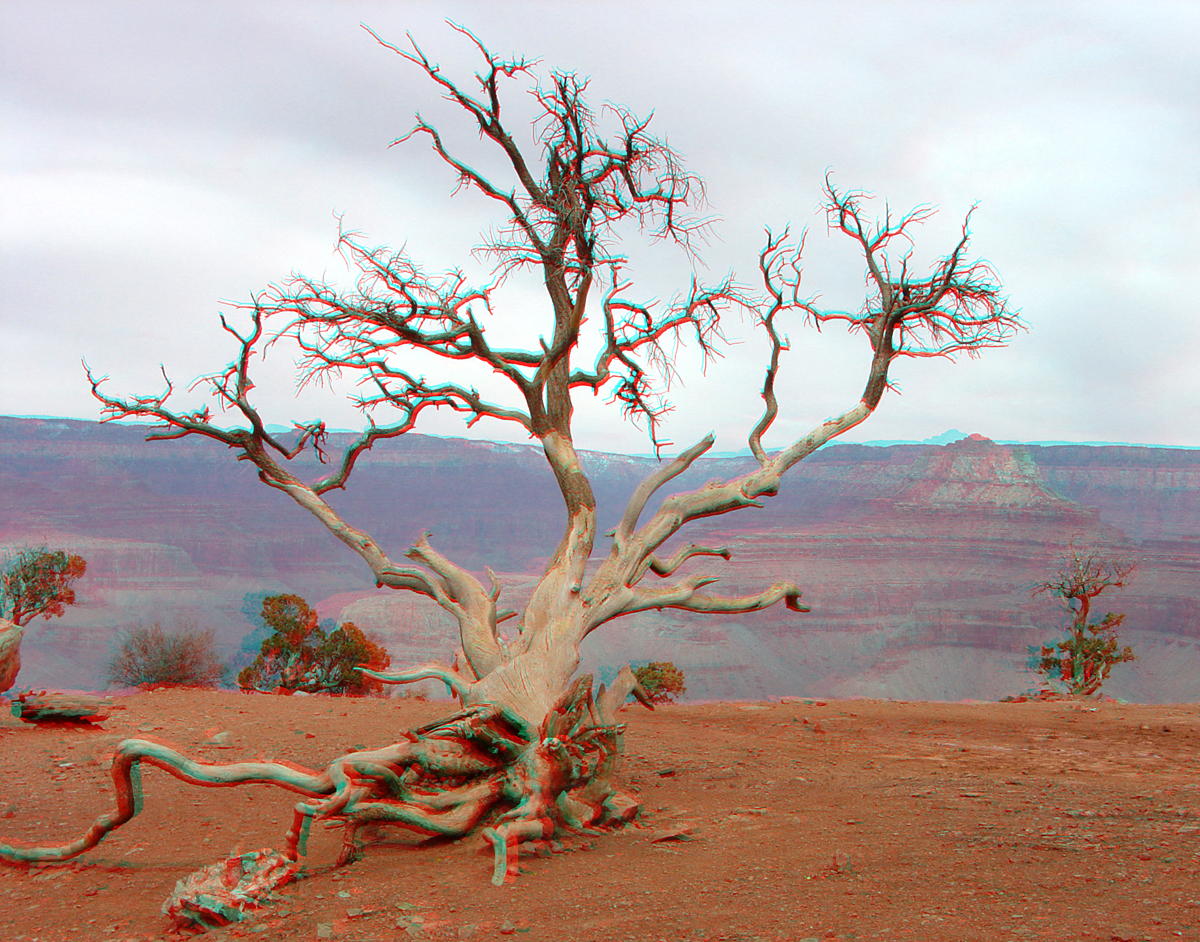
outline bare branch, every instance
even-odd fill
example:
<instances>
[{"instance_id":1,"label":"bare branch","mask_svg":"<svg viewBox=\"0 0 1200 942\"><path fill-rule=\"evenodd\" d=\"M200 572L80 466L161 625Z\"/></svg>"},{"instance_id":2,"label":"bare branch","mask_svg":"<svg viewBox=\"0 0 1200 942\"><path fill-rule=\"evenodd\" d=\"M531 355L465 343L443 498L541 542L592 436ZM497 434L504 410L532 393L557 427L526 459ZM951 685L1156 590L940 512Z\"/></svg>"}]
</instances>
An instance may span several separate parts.
<instances>
[{"instance_id":1,"label":"bare branch","mask_svg":"<svg viewBox=\"0 0 1200 942\"><path fill-rule=\"evenodd\" d=\"M717 556L729 561L731 554L727 548L715 548L700 546L692 542L678 551L674 555L666 564L653 555L648 558L648 569L661 577L671 576L688 559L698 556Z\"/></svg>"},{"instance_id":2,"label":"bare branch","mask_svg":"<svg viewBox=\"0 0 1200 942\"><path fill-rule=\"evenodd\" d=\"M616 724L616 714L631 693L646 707L653 711L655 707L648 693L635 676L629 664L624 664L610 686L601 685L595 697L595 705L602 721L608 724Z\"/></svg>"},{"instance_id":3,"label":"bare branch","mask_svg":"<svg viewBox=\"0 0 1200 942\"><path fill-rule=\"evenodd\" d=\"M692 576L668 587L632 589L628 587L610 597L590 614L586 624L588 632L617 617L647 610L669 608L708 614L739 614L762 610L782 601L790 610L803 613L811 610L800 603L801 590L791 582L776 582L760 593L734 597L699 595L696 591L719 580L714 576Z\"/></svg>"},{"instance_id":4,"label":"bare branch","mask_svg":"<svg viewBox=\"0 0 1200 942\"><path fill-rule=\"evenodd\" d=\"M908 276L908 253L901 258L897 273L886 251L889 244L899 239L911 243L911 228L929 219L934 210L921 206L895 223L888 214L873 226L865 220L862 205L865 196L861 192L839 193L826 176L827 213L831 228L844 232L860 244L867 262L869 295L860 313L820 312L812 315L817 322L846 321L852 331L865 331L876 354L864 399L874 408L887 385L886 367L894 357L951 357L963 351L974 357L982 349L1004 345L1023 326L1017 313L1009 309L994 271L984 262L966 262L965 254L969 239L970 211L964 221L961 238L952 252L937 263L929 277L921 279Z\"/></svg>"},{"instance_id":5,"label":"bare branch","mask_svg":"<svg viewBox=\"0 0 1200 942\"><path fill-rule=\"evenodd\" d=\"M452 563L433 549L425 533L406 554L409 558L424 564L441 578L441 584L435 588L435 597L442 607L456 615L459 622L464 652L475 675L482 678L494 670L507 658L497 635L496 600L499 591L493 576L493 592L486 591L474 576Z\"/></svg>"},{"instance_id":6,"label":"bare branch","mask_svg":"<svg viewBox=\"0 0 1200 942\"><path fill-rule=\"evenodd\" d=\"M1076 628L1081 628L1087 623L1092 599L1107 591L1123 587L1137 568L1135 563L1125 558L1101 553L1097 551L1085 552L1077 549L1073 541L1068 550L1064 553L1054 576L1049 580L1035 584L1032 595L1044 594L1061 599L1066 610L1071 614Z\"/></svg>"},{"instance_id":7,"label":"bare branch","mask_svg":"<svg viewBox=\"0 0 1200 942\"><path fill-rule=\"evenodd\" d=\"M640 516L650 498L665 484L685 471L702 455L713 447L716 439L711 433L698 443L682 453L671 462L643 480L629 500L621 521L614 532L614 553L622 552L637 525Z\"/></svg>"},{"instance_id":8,"label":"bare branch","mask_svg":"<svg viewBox=\"0 0 1200 942\"><path fill-rule=\"evenodd\" d=\"M776 238L768 227L764 246L759 255L759 269L768 296L766 312L759 319L772 344L772 351L761 394L765 404L764 414L750 433L748 441L751 452L763 467L768 460L760 440L773 423L778 413L778 404L774 391L774 384L782 351L789 349L787 340L779 336L775 326L775 318L782 312L797 309L803 310L810 318L818 315L811 301L801 299L799 294L802 272L800 263L805 240L803 236L795 249L788 248L789 229Z\"/></svg>"},{"instance_id":9,"label":"bare branch","mask_svg":"<svg viewBox=\"0 0 1200 942\"><path fill-rule=\"evenodd\" d=\"M448 668L437 664L431 663L412 667L396 672L380 672L361 665L357 669L360 673L386 684L406 684L428 679L433 679L443 682L461 701L469 696L471 687L474 681L453 668Z\"/></svg>"}]
</instances>

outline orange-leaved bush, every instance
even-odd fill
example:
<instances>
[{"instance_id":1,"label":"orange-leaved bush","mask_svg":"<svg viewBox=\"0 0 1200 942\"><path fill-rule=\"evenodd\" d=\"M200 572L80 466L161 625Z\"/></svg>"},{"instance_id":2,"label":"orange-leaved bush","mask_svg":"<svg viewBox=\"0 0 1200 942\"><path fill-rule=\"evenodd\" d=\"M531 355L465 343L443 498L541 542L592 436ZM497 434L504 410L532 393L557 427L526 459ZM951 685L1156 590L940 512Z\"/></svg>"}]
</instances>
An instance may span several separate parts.
<instances>
[{"instance_id":1,"label":"orange-leaved bush","mask_svg":"<svg viewBox=\"0 0 1200 942\"><path fill-rule=\"evenodd\" d=\"M353 696L382 695L383 685L375 679L365 677L356 668L360 665L383 671L390 663L390 657L383 647L368 637L350 621L327 631L318 623L317 613L299 595L283 594L268 597L262 602L261 619L274 632L262 642L258 658L238 674L238 683L243 689L273 691L281 688L285 691L322 692Z\"/></svg>"},{"instance_id":2,"label":"orange-leaved bush","mask_svg":"<svg viewBox=\"0 0 1200 942\"><path fill-rule=\"evenodd\" d=\"M683 672L671 662L666 662L651 662L633 670L634 675L645 690L652 703L670 703L687 692Z\"/></svg>"}]
</instances>

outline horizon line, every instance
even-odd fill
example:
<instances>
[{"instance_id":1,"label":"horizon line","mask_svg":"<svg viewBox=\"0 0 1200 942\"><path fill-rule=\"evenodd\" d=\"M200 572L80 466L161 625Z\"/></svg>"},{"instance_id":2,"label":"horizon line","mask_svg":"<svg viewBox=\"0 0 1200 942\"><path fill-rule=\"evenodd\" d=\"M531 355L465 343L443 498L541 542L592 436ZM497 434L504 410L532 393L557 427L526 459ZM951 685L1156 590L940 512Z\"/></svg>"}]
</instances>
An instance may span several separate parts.
<instances>
[{"instance_id":1,"label":"horizon line","mask_svg":"<svg viewBox=\"0 0 1200 942\"><path fill-rule=\"evenodd\" d=\"M1180 450L1200 450L1200 445L1170 445L1161 443L1098 441L993 439L983 436L997 445L1027 445L1049 447L1071 446L1156 448ZM951 429L938 435L923 439L876 439L865 441L848 441L837 439L828 442L818 450L837 446L888 447L899 445L919 445L942 446L970 438L970 434ZM98 419L84 419L62 416L0 414L0 418L71 422L100 425L116 425L120 427L147 427L151 424L117 420L108 422ZM538 447L533 443L502 441L484 438L473 438L463 435L446 435L414 430L410 433L438 439L484 442L521 447ZM653 451L641 452L604 451L600 449L581 447L580 451L619 455L626 457L656 459ZM737 451L710 452L708 457L753 457L747 447ZM269 422L265 427L267 431L275 433L292 432L295 428ZM362 433L362 429L329 428L327 433L358 435Z\"/></svg>"}]
</instances>

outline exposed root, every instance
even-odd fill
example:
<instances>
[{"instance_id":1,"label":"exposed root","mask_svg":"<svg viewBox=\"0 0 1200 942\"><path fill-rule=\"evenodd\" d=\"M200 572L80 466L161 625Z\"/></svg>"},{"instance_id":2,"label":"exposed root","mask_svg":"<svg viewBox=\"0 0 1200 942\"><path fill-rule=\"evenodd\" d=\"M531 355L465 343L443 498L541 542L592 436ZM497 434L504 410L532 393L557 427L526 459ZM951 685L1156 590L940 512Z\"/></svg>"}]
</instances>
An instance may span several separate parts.
<instances>
[{"instance_id":1,"label":"exposed root","mask_svg":"<svg viewBox=\"0 0 1200 942\"><path fill-rule=\"evenodd\" d=\"M367 824L390 824L426 836L460 837L473 831L499 806L505 808L481 836L493 846L493 882L498 885L517 876L520 843L550 838L560 824L579 832L633 819L638 803L616 792L611 783L624 727L611 722L612 701L593 702L590 675L577 680L532 735L524 720L495 705L476 705L408 734L409 739L383 748L351 753L336 760L323 773L287 763L246 762L220 765L195 761L162 744L130 739L119 744L111 766L117 810L98 817L84 835L59 847L0 843L0 861L12 864L65 861L92 849L112 831L136 817L142 807L141 765L155 766L185 782L206 787L227 787L251 783L271 784L305 796L295 807L283 854L294 863L307 854L306 840L314 819L345 829L338 865L349 863L362 852L359 831Z\"/></svg>"}]
</instances>

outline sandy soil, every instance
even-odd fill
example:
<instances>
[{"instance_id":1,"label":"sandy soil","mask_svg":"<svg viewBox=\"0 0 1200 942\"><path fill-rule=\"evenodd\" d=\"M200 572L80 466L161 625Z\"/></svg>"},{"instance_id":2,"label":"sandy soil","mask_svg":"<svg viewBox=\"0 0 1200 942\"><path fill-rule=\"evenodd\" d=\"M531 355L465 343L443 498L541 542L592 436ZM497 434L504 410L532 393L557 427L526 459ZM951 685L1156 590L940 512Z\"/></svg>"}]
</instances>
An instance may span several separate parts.
<instances>
[{"instance_id":1,"label":"sandy soil","mask_svg":"<svg viewBox=\"0 0 1200 942\"><path fill-rule=\"evenodd\" d=\"M247 922L208 933L205 941L237 938L373 940L519 938L531 940L917 940L921 942L1200 939L1200 777L1200 707L1065 703L963 704L851 701L626 708L627 754L620 777L645 803L640 825L594 838L565 837L564 852L522 860L523 876L500 889L489 884L491 862L477 838L418 846L401 831L387 830L349 868L331 870L338 834L313 833L308 874ZM54 844L73 838L112 804L106 766L114 744L130 736L159 738L209 762L279 758L318 768L345 750L394 741L399 731L448 713L448 703L249 696L222 692L166 691L128 697L100 729L35 728L0 715L0 839ZM0 867L0 941L190 939L159 911L176 881L230 853L282 845L295 795L268 786L199 789L148 768L143 813L83 858L60 866ZM231 734L223 745L202 744L221 730Z\"/></svg>"}]
</instances>

